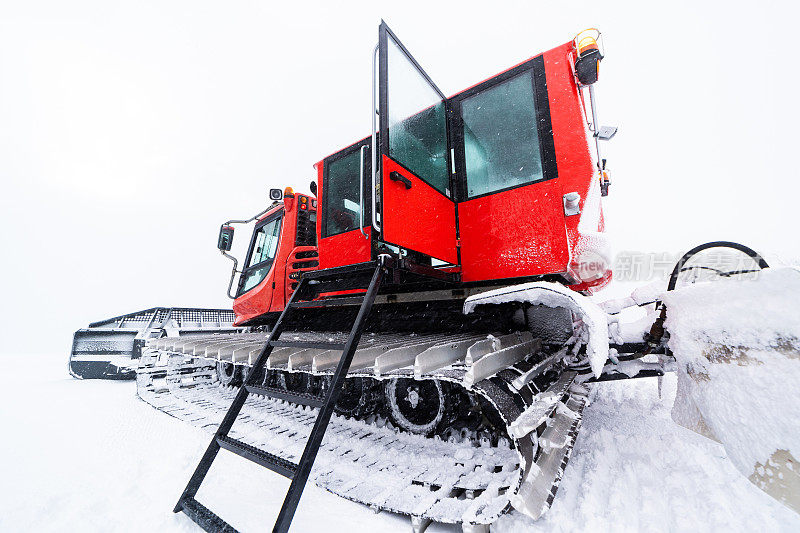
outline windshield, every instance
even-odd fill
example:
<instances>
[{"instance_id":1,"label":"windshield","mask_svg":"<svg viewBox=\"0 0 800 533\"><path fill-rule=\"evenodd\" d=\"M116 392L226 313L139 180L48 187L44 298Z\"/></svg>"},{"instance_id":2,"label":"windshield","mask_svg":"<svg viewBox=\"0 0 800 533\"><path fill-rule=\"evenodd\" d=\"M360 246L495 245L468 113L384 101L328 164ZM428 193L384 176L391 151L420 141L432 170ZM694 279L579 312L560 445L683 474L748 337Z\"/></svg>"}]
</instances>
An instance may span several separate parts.
<instances>
[{"instance_id":1,"label":"windshield","mask_svg":"<svg viewBox=\"0 0 800 533\"><path fill-rule=\"evenodd\" d=\"M282 215L256 229L251 246L251 250L241 280L238 295L243 294L263 281L269 272L275 258L280 238L280 233L282 221Z\"/></svg>"}]
</instances>

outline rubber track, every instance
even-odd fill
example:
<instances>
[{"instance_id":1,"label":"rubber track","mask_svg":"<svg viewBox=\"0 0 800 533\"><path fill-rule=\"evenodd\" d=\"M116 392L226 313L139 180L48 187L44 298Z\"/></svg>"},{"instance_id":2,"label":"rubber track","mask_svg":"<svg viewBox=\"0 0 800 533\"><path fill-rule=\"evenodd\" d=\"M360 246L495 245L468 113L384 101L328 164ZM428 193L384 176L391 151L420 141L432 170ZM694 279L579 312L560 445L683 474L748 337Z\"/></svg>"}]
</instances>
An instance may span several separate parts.
<instances>
[{"instance_id":1,"label":"rubber track","mask_svg":"<svg viewBox=\"0 0 800 533\"><path fill-rule=\"evenodd\" d=\"M474 447L471 442L456 443L422 437L334 415L310 477L317 485L345 498L377 508L408 515L428 517L440 522L461 523L466 515L476 523L492 523L507 506L509 496L497 494L514 485L518 476L519 454L511 448L483 446ZM293 462L297 462L316 418L315 410L251 394L231 432L231 437ZM215 431L233 399L237 389L215 385L201 385L189 388L178 388L162 393L140 391L140 398L163 412L211 432ZM466 491L475 492L474 500L466 498Z\"/></svg>"},{"instance_id":2,"label":"rubber track","mask_svg":"<svg viewBox=\"0 0 800 533\"><path fill-rule=\"evenodd\" d=\"M470 441L446 442L334 415L310 478L318 485L337 495L375 508L446 523L490 524L508 509L510 497L519 490L527 465L532 465L537 443L529 436L513 441L512 447L479 445ZM139 375L138 391L143 400L172 416L214 432L232 401L237 389L219 385L209 368L213 361L198 359L187 365L190 356L177 354L169 357L168 368L151 366L151 376L166 377L166 387L145 386L148 380ZM230 433L231 437L289 461L297 462L316 418L317 410L251 394ZM507 426L536 400L536 392L528 387L518 392L508 385L527 368L509 367L493 377L476 383L472 390L490 402ZM455 364L423 378L447 381L460 385L467 368L462 364ZM571 429L564 457L544 505L551 503L572 448L580 422L580 417ZM379 378L413 377L413 369L407 368L385 373ZM375 377L370 369L351 372L348 376ZM310 373L310 366L296 371ZM308 334L298 334L298 340L304 340Z\"/></svg>"}]
</instances>

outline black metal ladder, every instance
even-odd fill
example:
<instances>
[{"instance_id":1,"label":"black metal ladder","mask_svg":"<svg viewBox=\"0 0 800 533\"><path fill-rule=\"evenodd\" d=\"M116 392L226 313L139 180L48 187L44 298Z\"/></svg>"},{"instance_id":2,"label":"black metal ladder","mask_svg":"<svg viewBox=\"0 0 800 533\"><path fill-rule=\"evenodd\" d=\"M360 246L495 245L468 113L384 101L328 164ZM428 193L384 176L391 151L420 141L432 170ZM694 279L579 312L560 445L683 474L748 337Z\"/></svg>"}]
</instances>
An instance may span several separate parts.
<instances>
[{"instance_id":1,"label":"black metal ladder","mask_svg":"<svg viewBox=\"0 0 800 533\"><path fill-rule=\"evenodd\" d=\"M234 528L195 499L197 492L221 447L292 480L273 529L273 533L286 533L290 526L324 436L372 306L386 271L385 261L381 260L376 263L374 272L346 342L341 344L294 341L279 341L285 326L283 321L294 308L307 307L308 303L298 301L308 288L309 281L304 275L278 320L247 378L239 390L175 507L174 512L183 512L206 531L236 532ZM250 393L286 399L295 403L319 407L318 415L299 462L296 464L227 436ZM264 367L274 347L279 346L301 346L343 350L329 388L324 396L291 392L262 386L256 383L259 372L254 370ZM313 305L325 305L324 300Z\"/></svg>"}]
</instances>

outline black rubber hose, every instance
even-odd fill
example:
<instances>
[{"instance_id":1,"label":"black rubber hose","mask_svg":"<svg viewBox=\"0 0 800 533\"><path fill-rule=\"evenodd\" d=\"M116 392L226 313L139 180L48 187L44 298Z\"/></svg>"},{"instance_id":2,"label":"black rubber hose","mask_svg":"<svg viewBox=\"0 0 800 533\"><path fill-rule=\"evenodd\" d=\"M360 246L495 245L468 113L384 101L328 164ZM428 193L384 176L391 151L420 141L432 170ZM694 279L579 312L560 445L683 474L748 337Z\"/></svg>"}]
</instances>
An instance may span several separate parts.
<instances>
[{"instance_id":1,"label":"black rubber hose","mask_svg":"<svg viewBox=\"0 0 800 533\"><path fill-rule=\"evenodd\" d=\"M674 290L679 276L686 262L696 254L704 250L718 247L735 249L744 253L756 261L758 265L761 269L770 267L765 260L756 252L748 247L738 243L727 241L714 241L697 246L686 253L683 256L676 264L671 274L668 285L667 291Z\"/></svg>"}]
</instances>

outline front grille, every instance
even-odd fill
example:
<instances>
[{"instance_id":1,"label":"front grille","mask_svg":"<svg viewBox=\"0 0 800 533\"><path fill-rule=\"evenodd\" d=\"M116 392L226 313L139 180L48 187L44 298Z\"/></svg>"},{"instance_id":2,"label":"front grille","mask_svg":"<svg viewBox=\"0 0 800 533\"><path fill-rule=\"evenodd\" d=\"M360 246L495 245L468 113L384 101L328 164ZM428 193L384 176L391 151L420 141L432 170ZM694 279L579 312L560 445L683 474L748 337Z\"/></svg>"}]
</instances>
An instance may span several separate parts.
<instances>
[{"instance_id":1,"label":"front grille","mask_svg":"<svg viewBox=\"0 0 800 533\"><path fill-rule=\"evenodd\" d=\"M297 252L294 256L298 259L314 258L318 257L318 252L314 250L310 250L312 251L305 251Z\"/></svg>"},{"instance_id":2,"label":"front grille","mask_svg":"<svg viewBox=\"0 0 800 533\"><path fill-rule=\"evenodd\" d=\"M311 268L319 266L319 262L315 260L313 261L308 261L296 262L292 263L292 268L296 269L305 268Z\"/></svg>"}]
</instances>

